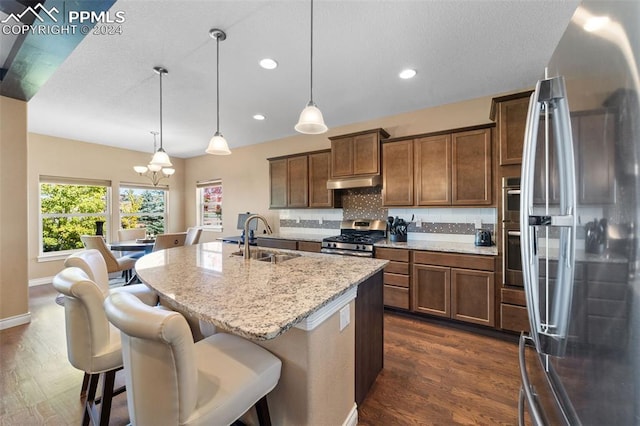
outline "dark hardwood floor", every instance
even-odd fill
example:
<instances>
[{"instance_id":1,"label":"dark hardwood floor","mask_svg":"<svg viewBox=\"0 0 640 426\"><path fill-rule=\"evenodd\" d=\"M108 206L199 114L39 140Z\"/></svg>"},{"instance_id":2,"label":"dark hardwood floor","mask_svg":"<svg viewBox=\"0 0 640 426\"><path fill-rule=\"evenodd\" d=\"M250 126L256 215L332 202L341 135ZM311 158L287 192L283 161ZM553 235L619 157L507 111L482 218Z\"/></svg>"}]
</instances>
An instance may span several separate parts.
<instances>
[{"instance_id":1,"label":"dark hardwood floor","mask_svg":"<svg viewBox=\"0 0 640 426\"><path fill-rule=\"evenodd\" d=\"M494 425L499 424L517 425L517 399L519 384L516 344L449 327L416 320L388 312L385 316L385 367L359 411L359 425L443 425L466 424ZM72 367L67 360L63 308L54 302L56 292L49 284L30 288L30 308L33 320L30 324L0 331L0 425L77 425L81 423L82 405L79 395L83 373ZM110 425L126 425L128 421L125 393L114 398ZM120 373L116 383L123 384L123 378Z\"/></svg>"}]
</instances>

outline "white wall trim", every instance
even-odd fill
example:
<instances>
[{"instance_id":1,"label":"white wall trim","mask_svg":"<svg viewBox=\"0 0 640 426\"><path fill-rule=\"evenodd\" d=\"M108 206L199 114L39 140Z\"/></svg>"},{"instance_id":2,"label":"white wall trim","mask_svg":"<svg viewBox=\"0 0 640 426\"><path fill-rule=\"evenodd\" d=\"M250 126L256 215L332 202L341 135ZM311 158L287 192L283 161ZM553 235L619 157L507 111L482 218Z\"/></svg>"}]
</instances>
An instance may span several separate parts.
<instances>
[{"instance_id":1,"label":"white wall trim","mask_svg":"<svg viewBox=\"0 0 640 426\"><path fill-rule=\"evenodd\" d=\"M28 285L30 287L48 284L52 284L53 276L49 276L51 277L47 277L37 278L29 280Z\"/></svg>"},{"instance_id":2,"label":"white wall trim","mask_svg":"<svg viewBox=\"0 0 640 426\"><path fill-rule=\"evenodd\" d=\"M299 323L295 325L295 328L301 329L305 331L313 330L321 324L344 306L346 305L356 298L358 286L353 286L347 291L312 314Z\"/></svg>"},{"instance_id":3,"label":"white wall trim","mask_svg":"<svg viewBox=\"0 0 640 426\"><path fill-rule=\"evenodd\" d=\"M357 407L358 406L354 403L352 408L349 414L343 424L343 426L357 426L358 416Z\"/></svg>"},{"instance_id":4,"label":"white wall trim","mask_svg":"<svg viewBox=\"0 0 640 426\"><path fill-rule=\"evenodd\" d=\"M2 330L21 325L25 324L30 323L31 319L31 312L26 312L28 313L7 318L0 320L0 330Z\"/></svg>"}]
</instances>

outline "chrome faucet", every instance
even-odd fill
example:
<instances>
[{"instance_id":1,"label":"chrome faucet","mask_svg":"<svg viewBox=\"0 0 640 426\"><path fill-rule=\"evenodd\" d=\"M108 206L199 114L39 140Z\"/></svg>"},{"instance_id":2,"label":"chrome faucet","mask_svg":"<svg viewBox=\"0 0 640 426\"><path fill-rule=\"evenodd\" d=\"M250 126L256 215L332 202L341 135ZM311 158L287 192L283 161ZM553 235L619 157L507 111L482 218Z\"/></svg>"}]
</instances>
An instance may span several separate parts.
<instances>
[{"instance_id":1,"label":"chrome faucet","mask_svg":"<svg viewBox=\"0 0 640 426\"><path fill-rule=\"evenodd\" d=\"M250 243L249 245L250 236L249 227L251 220L256 219L260 219L264 223L267 233L268 234L272 234L272 230L268 223L266 218L261 215L257 214L253 214L248 217L245 221L244 226L244 241L243 256L245 260L248 260L250 255Z\"/></svg>"}]
</instances>

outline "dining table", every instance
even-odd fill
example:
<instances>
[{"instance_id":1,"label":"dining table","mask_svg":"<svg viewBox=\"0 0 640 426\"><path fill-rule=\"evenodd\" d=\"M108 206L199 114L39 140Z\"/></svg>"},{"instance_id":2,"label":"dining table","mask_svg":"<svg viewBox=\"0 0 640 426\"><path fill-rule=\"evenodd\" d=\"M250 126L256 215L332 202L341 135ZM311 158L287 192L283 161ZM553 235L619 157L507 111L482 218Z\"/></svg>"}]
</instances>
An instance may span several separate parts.
<instances>
[{"instance_id":1,"label":"dining table","mask_svg":"<svg viewBox=\"0 0 640 426\"><path fill-rule=\"evenodd\" d=\"M129 256L138 259L147 254L152 253L155 242L155 239L137 239L135 240L131 240L115 242L109 245L110 250L121 252L136 252ZM134 271L124 285L125 286L141 282L134 268Z\"/></svg>"}]
</instances>

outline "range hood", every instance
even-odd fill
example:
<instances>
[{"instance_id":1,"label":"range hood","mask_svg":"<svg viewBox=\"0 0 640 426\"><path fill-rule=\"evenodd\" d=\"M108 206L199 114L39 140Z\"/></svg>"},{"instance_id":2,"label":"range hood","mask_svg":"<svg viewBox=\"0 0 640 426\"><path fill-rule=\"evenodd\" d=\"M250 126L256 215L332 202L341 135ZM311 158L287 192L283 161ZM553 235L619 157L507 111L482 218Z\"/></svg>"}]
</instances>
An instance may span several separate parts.
<instances>
[{"instance_id":1,"label":"range hood","mask_svg":"<svg viewBox=\"0 0 640 426\"><path fill-rule=\"evenodd\" d=\"M354 176L342 178L329 179L327 182L327 189L347 189L351 188L374 187L380 185L381 181L380 175L368 175L364 176Z\"/></svg>"}]
</instances>

